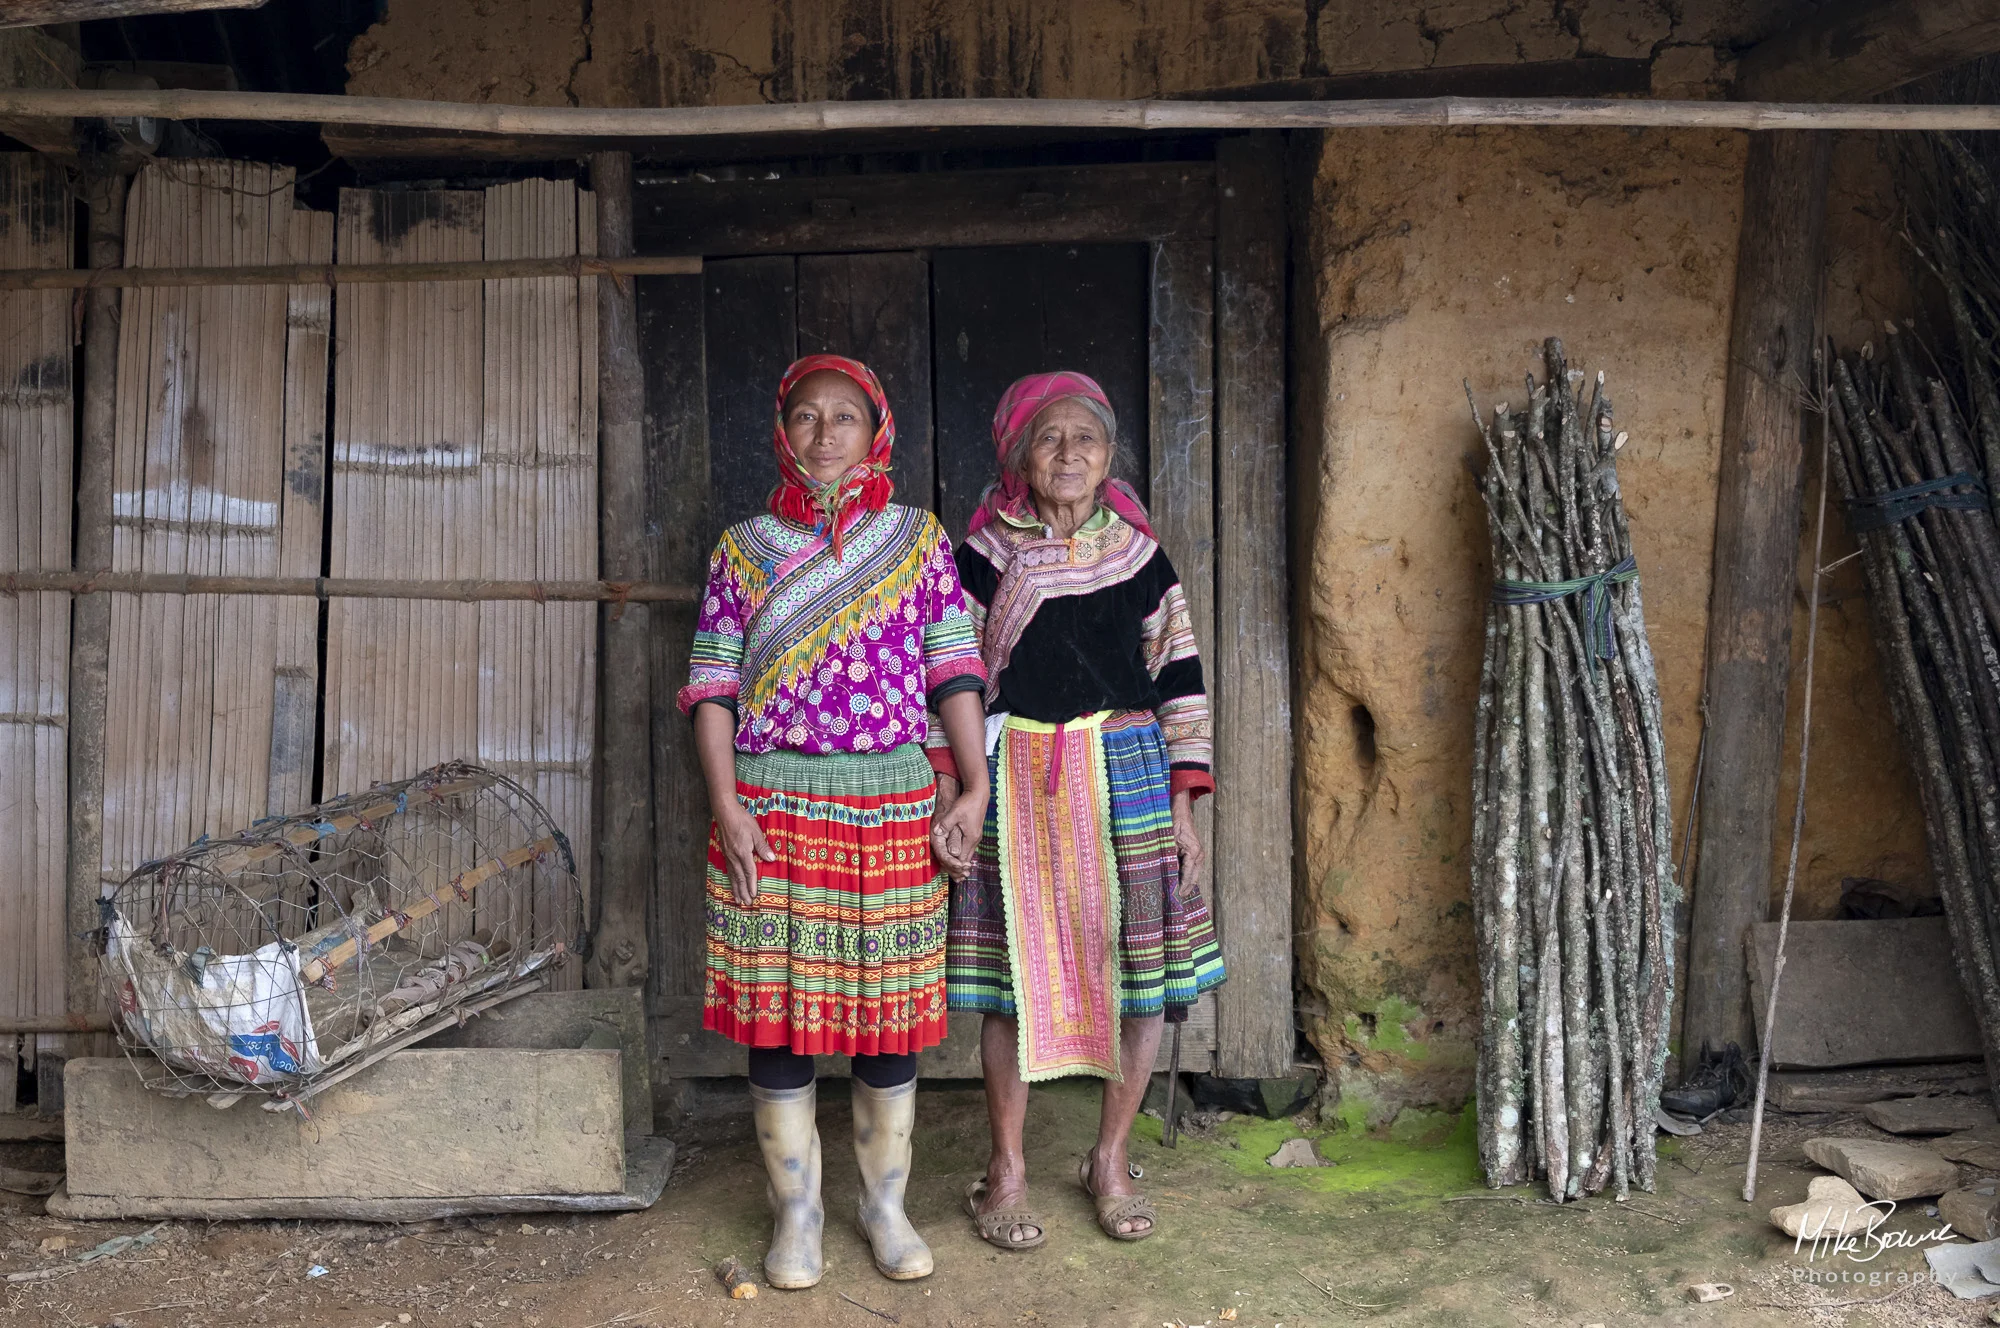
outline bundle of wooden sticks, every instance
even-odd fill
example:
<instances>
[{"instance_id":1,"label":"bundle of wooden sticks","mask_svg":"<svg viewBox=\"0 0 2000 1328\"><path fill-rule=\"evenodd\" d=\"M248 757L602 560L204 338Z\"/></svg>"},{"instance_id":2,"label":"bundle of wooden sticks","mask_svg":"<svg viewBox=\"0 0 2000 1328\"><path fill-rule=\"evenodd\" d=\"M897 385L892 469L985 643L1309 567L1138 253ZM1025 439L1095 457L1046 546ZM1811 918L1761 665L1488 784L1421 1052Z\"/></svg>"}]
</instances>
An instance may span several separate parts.
<instances>
[{"instance_id":1,"label":"bundle of wooden sticks","mask_svg":"<svg viewBox=\"0 0 2000 1328\"><path fill-rule=\"evenodd\" d=\"M1615 462L1626 435L1616 432L1601 373L1585 405L1559 340L1545 342L1546 381L1529 380L1526 407L1498 404L1489 423L1472 403L1489 454L1484 483L1496 581L1488 612L1474 751L1472 890L1483 995L1478 1081L1478 1138L1483 1169L1490 1186L1520 1184L1539 1174L1556 1200L1655 1185L1654 1115L1664 1067L1673 978L1671 917L1677 900L1658 688Z\"/></svg>"}]
</instances>

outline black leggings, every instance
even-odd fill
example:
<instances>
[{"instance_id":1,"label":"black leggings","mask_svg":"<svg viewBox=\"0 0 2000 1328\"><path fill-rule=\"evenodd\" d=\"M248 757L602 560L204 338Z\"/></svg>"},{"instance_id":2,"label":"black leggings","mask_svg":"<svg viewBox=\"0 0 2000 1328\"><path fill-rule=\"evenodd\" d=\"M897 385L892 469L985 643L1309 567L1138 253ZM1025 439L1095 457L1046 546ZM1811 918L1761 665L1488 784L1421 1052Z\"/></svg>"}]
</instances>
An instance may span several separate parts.
<instances>
[{"instance_id":1,"label":"black leggings","mask_svg":"<svg viewBox=\"0 0 2000 1328\"><path fill-rule=\"evenodd\" d=\"M752 1084L765 1089L788 1090L803 1088L815 1080L814 1062L811 1056L797 1054L786 1048L750 1048L749 1053L749 1079ZM912 1053L897 1054L857 1055L852 1058L852 1077L875 1089L896 1088L916 1078L916 1055Z\"/></svg>"}]
</instances>

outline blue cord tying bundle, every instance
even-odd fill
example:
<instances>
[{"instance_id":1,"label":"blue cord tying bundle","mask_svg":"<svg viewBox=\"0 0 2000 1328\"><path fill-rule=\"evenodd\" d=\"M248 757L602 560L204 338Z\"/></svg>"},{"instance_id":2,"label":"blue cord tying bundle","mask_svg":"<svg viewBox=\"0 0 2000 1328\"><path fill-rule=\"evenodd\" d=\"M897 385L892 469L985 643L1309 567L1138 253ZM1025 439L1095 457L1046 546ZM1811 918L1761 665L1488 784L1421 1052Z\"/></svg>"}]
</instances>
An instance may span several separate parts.
<instances>
[{"instance_id":1,"label":"blue cord tying bundle","mask_svg":"<svg viewBox=\"0 0 2000 1328\"><path fill-rule=\"evenodd\" d=\"M1581 592L1586 596L1585 615L1591 659L1614 659L1616 655L1609 590L1611 585L1634 581L1638 578L1635 556L1629 555L1609 569L1585 577L1553 582L1496 579L1491 594L1491 601L1496 604L1513 606L1551 603Z\"/></svg>"},{"instance_id":2,"label":"blue cord tying bundle","mask_svg":"<svg viewBox=\"0 0 2000 1328\"><path fill-rule=\"evenodd\" d=\"M1849 532L1859 534L1886 528L1930 508L1981 511L1988 508L1988 491L1983 478L1971 472L1961 472L1939 479L1927 481L1879 494L1858 496L1845 502ZM1966 487L1970 492L1958 493L1951 490Z\"/></svg>"}]
</instances>

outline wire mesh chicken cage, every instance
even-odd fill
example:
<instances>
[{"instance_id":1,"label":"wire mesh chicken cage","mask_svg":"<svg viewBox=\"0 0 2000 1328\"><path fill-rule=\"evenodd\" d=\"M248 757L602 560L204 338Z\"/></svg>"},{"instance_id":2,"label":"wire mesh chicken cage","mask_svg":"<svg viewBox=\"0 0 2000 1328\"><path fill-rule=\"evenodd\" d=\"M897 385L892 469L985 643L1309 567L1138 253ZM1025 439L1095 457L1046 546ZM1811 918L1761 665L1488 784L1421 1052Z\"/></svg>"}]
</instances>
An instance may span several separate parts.
<instances>
[{"instance_id":1,"label":"wire mesh chicken cage","mask_svg":"<svg viewBox=\"0 0 2000 1328\"><path fill-rule=\"evenodd\" d=\"M270 1110L295 1106L375 1060L486 1008L543 986L583 947L585 905L569 839L527 789L493 770L454 761L407 780L326 801L297 814L261 821L232 839L204 839L135 870L104 903L103 974L120 1039L146 1084L169 1095L208 1094L220 1106L259 1093Z\"/></svg>"}]
</instances>

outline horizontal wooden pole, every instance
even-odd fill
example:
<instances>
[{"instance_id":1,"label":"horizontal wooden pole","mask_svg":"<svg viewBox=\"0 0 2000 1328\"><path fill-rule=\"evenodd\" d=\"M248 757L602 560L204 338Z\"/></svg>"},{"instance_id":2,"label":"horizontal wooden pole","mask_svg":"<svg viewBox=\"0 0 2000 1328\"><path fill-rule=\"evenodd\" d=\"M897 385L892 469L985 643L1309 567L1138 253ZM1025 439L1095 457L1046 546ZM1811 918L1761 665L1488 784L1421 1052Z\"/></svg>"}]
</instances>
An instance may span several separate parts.
<instances>
[{"instance_id":1,"label":"horizontal wooden pole","mask_svg":"<svg viewBox=\"0 0 2000 1328\"><path fill-rule=\"evenodd\" d=\"M1686 100L1450 97L1267 102L972 98L655 108L540 107L332 95L194 90L0 89L0 117L86 117L247 120L453 131L478 135L657 138L911 128L1101 129L1171 132L1409 126L1691 127L1750 130L1821 129L1880 130L2000 130L2000 105L1858 105Z\"/></svg>"},{"instance_id":2,"label":"horizontal wooden pole","mask_svg":"<svg viewBox=\"0 0 2000 1328\"><path fill-rule=\"evenodd\" d=\"M400 282L526 279L530 278L699 274L702 268L700 257L634 257L614 259L572 256L472 261L381 264L291 264L213 267L0 270L0 290L374 284Z\"/></svg>"},{"instance_id":3,"label":"horizontal wooden pole","mask_svg":"<svg viewBox=\"0 0 2000 1328\"><path fill-rule=\"evenodd\" d=\"M530 600L541 602L694 602L699 592L694 586L655 582L459 580L405 581L382 579L230 576L72 571L25 571L0 574L0 594L42 593L217 594L329 599L377 599L482 602Z\"/></svg>"},{"instance_id":4,"label":"horizontal wooden pole","mask_svg":"<svg viewBox=\"0 0 2000 1328\"><path fill-rule=\"evenodd\" d=\"M0 1016L0 1036L45 1034L109 1032L112 1028L110 1016L106 1011L57 1015L21 1016Z\"/></svg>"}]
</instances>

